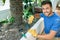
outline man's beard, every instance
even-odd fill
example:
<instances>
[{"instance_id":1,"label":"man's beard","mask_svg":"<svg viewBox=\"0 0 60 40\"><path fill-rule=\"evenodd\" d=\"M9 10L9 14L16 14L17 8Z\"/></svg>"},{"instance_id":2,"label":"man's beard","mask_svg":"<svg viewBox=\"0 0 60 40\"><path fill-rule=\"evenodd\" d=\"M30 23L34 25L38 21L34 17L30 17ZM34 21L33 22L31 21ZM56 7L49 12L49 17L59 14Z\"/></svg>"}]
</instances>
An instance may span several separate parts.
<instances>
[{"instance_id":1,"label":"man's beard","mask_svg":"<svg viewBox=\"0 0 60 40\"><path fill-rule=\"evenodd\" d=\"M51 14L48 12L43 13L47 16L49 16Z\"/></svg>"}]
</instances>

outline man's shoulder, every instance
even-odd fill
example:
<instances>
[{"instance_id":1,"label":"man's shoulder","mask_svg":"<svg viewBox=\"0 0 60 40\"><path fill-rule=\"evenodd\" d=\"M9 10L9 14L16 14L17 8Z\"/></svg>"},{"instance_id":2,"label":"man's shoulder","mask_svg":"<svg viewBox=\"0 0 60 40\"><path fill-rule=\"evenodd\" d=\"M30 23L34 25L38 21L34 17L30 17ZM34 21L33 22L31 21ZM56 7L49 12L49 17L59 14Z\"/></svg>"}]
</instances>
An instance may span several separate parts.
<instances>
[{"instance_id":1,"label":"man's shoulder","mask_svg":"<svg viewBox=\"0 0 60 40\"><path fill-rule=\"evenodd\" d=\"M57 13L55 12L53 12L54 16L58 17Z\"/></svg>"},{"instance_id":2,"label":"man's shoulder","mask_svg":"<svg viewBox=\"0 0 60 40\"><path fill-rule=\"evenodd\" d=\"M44 17L44 14L42 13L40 13L40 17Z\"/></svg>"},{"instance_id":3,"label":"man's shoulder","mask_svg":"<svg viewBox=\"0 0 60 40\"><path fill-rule=\"evenodd\" d=\"M53 14L53 18L55 19L59 19L59 17L55 11Z\"/></svg>"}]
</instances>

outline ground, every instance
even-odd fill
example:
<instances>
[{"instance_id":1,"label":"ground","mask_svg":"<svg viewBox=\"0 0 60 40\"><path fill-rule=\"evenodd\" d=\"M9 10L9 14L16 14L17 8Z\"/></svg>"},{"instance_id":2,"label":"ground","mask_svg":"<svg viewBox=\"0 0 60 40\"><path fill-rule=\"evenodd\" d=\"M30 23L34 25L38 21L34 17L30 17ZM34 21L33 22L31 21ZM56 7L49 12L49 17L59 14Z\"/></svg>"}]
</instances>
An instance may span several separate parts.
<instances>
[{"instance_id":1,"label":"ground","mask_svg":"<svg viewBox=\"0 0 60 40\"><path fill-rule=\"evenodd\" d=\"M9 27L5 27L6 25L5 25L0 28L1 31L0 31L0 40L20 40L21 37L22 37L22 33L21 32L24 31L25 32L26 30L24 29L23 25L20 25L19 27L15 25L15 27L9 26ZM19 28L19 27L21 27ZM20 30L20 29L22 29ZM21 30L23 30L21 31Z\"/></svg>"}]
</instances>

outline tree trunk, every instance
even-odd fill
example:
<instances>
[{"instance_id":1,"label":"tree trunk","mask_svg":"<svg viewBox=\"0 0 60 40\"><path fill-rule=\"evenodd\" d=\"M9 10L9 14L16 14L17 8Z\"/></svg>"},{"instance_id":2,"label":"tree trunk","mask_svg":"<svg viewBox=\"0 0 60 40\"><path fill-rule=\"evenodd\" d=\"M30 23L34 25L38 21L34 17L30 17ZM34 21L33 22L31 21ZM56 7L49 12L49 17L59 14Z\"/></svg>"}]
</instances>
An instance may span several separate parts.
<instances>
[{"instance_id":1,"label":"tree trunk","mask_svg":"<svg viewBox=\"0 0 60 40\"><path fill-rule=\"evenodd\" d=\"M23 7L22 0L10 0L10 6L11 14L15 19L15 23L14 21L15 25L21 25L22 23L22 12L23 14L22 10L23 12Z\"/></svg>"}]
</instances>

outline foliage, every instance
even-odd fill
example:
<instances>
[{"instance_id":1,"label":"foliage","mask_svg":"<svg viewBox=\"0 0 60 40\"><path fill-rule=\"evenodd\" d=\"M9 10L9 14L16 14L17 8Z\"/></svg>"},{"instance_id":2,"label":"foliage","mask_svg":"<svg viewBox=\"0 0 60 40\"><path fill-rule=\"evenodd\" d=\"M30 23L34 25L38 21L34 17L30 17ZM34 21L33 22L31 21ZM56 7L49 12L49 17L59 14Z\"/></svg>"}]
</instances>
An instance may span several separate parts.
<instances>
[{"instance_id":1,"label":"foliage","mask_svg":"<svg viewBox=\"0 0 60 40\"><path fill-rule=\"evenodd\" d=\"M41 6L41 0L38 0L38 6L42 7Z\"/></svg>"},{"instance_id":2,"label":"foliage","mask_svg":"<svg viewBox=\"0 0 60 40\"><path fill-rule=\"evenodd\" d=\"M8 20L8 23L13 23L14 21L14 17L10 17Z\"/></svg>"},{"instance_id":3,"label":"foliage","mask_svg":"<svg viewBox=\"0 0 60 40\"><path fill-rule=\"evenodd\" d=\"M9 18L4 20L0 22L1 24L6 23L13 23L14 22L14 18L12 17Z\"/></svg>"},{"instance_id":4,"label":"foliage","mask_svg":"<svg viewBox=\"0 0 60 40\"><path fill-rule=\"evenodd\" d=\"M24 5L23 3L24 8L23 9L23 16L26 21L29 17L29 16L33 14L33 8L32 4L33 6L32 2L31 4L32 0L24 0L22 1L26 4ZM28 5L28 3L29 3L29 4Z\"/></svg>"},{"instance_id":5,"label":"foliage","mask_svg":"<svg viewBox=\"0 0 60 40\"><path fill-rule=\"evenodd\" d=\"M2 0L4 6L6 0Z\"/></svg>"}]
</instances>

